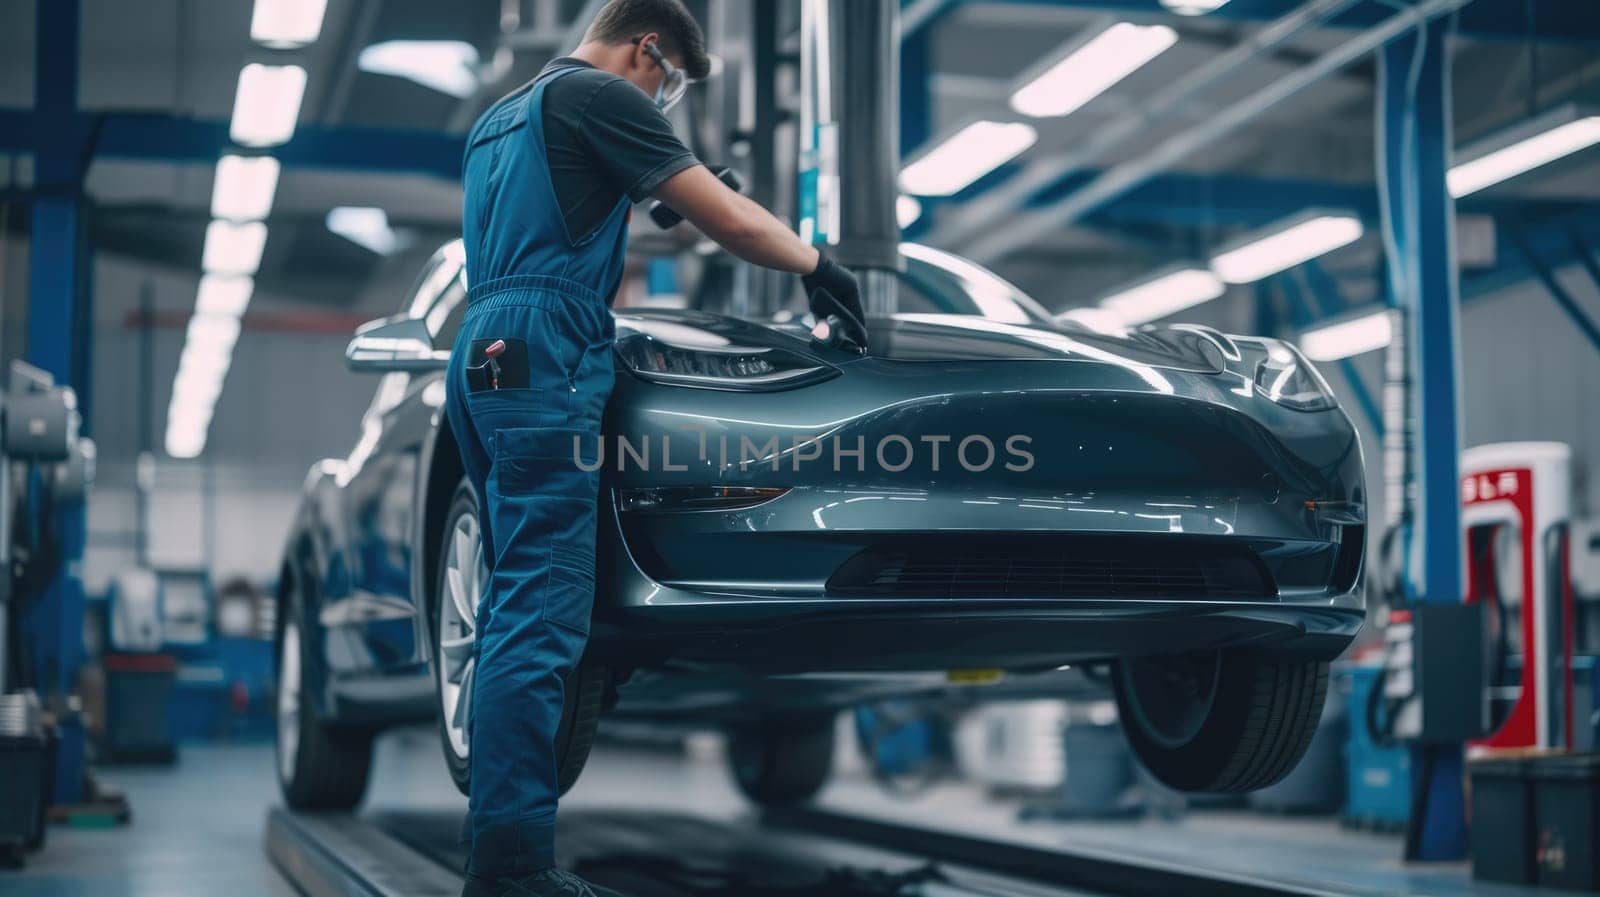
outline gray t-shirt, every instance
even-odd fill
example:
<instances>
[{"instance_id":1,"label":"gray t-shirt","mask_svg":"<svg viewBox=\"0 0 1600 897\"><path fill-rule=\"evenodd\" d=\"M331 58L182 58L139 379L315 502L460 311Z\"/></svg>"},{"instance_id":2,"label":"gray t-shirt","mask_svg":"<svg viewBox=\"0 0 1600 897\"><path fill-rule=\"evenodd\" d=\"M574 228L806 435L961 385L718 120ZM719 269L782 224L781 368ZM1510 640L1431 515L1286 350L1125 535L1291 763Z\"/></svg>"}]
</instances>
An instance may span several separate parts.
<instances>
[{"instance_id":1,"label":"gray t-shirt","mask_svg":"<svg viewBox=\"0 0 1600 897\"><path fill-rule=\"evenodd\" d=\"M544 71L572 65L586 70L562 76L547 86L544 97L543 120L547 155L553 183L570 238L577 241L597 227L625 194L633 203L647 200L668 178L700 162L678 137L652 98L624 79L574 58L563 57L553 60Z\"/></svg>"}]
</instances>

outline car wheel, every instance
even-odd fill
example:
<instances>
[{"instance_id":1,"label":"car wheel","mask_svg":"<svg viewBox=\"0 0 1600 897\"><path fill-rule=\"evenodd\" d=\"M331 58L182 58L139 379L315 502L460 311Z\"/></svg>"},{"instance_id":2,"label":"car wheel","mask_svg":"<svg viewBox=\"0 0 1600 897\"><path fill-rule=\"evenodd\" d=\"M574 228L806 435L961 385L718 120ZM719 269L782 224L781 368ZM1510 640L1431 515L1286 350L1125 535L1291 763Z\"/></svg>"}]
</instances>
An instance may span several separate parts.
<instances>
[{"instance_id":1,"label":"car wheel","mask_svg":"<svg viewBox=\"0 0 1600 897\"><path fill-rule=\"evenodd\" d=\"M1320 718L1328 684L1328 663L1267 656L1247 651L1224 651L1121 660L1114 680L1117 704L1131 747L1151 774L1168 786L1188 792L1246 792L1266 787L1280 781L1296 766L1308 747Z\"/></svg>"},{"instance_id":2,"label":"car wheel","mask_svg":"<svg viewBox=\"0 0 1600 897\"><path fill-rule=\"evenodd\" d=\"M472 688L476 664L477 609L488 580L488 570L483 548L476 495L468 480L462 479L447 512L440 552L439 574L431 605L436 691L438 697L441 743L451 778L461 793L468 794L470 786L470 733ZM610 684L608 669L595 664L580 663L574 674L568 677L561 721L556 734L559 792L564 793L576 782L586 763L598 729L598 722Z\"/></svg>"},{"instance_id":3,"label":"car wheel","mask_svg":"<svg viewBox=\"0 0 1600 897\"><path fill-rule=\"evenodd\" d=\"M293 809L349 810L362 799L370 769L373 733L367 730L333 727L320 719L313 701L305 699L303 692L304 671L309 653L295 606L283 608L287 617L279 636L276 718L276 761L281 790L286 803Z\"/></svg>"},{"instance_id":4,"label":"car wheel","mask_svg":"<svg viewBox=\"0 0 1600 897\"><path fill-rule=\"evenodd\" d=\"M815 796L825 783L831 771L834 748L834 718L831 713L794 719L767 719L760 723L735 727L729 731L728 757L733 774L742 792L752 801L763 806L779 806L805 802Z\"/></svg>"}]
</instances>

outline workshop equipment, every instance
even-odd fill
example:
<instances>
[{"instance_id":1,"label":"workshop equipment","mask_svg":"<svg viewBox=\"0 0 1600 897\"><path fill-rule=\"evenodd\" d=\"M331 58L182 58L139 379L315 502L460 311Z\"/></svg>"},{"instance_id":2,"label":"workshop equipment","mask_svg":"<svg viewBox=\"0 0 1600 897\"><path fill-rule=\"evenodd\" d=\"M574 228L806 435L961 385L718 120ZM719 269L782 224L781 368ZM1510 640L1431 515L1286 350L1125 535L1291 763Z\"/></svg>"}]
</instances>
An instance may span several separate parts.
<instances>
[{"instance_id":1,"label":"workshop equipment","mask_svg":"<svg viewBox=\"0 0 1600 897\"><path fill-rule=\"evenodd\" d=\"M154 571L140 567L131 567L119 571L114 578L108 591L109 621L108 643L111 651L152 653L159 651L165 638L161 616L160 582Z\"/></svg>"},{"instance_id":2,"label":"workshop equipment","mask_svg":"<svg viewBox=\"0 0 1600 897\"><path fill-rule=\"evenodd\" d=\"M1466 603L1481 607L1492 644L1487 673L1489 732L1472 746L1490 748L1571 746L1574 733L1572 653L1574 622L1568 541L1572 486L1570 447L1555 442L1521 442L1476 446L1462 453L1462 517L1468 564ZM1519 675L1512 676L1510 660L1516 654L1524 658Z\"/></svg>"},{"instance_id":3,"label":"workshop equipment","mask_svg":"<svg viewBox=\"0 0 1600 897\"><path fill-rule=\"evenodd\" d=\"M19 865L23 852L41 844L44 836L45 812L49 796L49 743L42 724L40 708L36 696L29 691L0 695L0 865Z\"/></svg>"},{"instance_id":4,"label":"workshop equipment","mask_svg":"<svg viewBox=\"0 0 1600 897\"><path fill-rule=\"evenodd\" d=\"M1381 740L1392 739L1423 744L1453 744L1479 737L1486 731L1483 663L1482 659L1483 625L1482 615L1472 606L1435 602L1422 602L1390 609L1385 630L1386 652L1380 694L1372 697L1378 706L1369 706L1365 718Z\"/></svg>"},{"instance_id":5,"label":"workshop equipment","mask_svg":"<svg viewBox=\"0 0 1600 897\"><path fill-rule=\"evenodd\" d=\"M1381 668L1375 665L1351 663L1335 665L1334 686L1342 697L1349 723L1344 753L1346 794L1342 817L1347 824L1386 830L1400 830L1406 825L1411 787L1409 751L1391 740L1375 738L1365 721L1373 690L1381 687Z\"/></svg>"},{"instance_id":6,"label":"workshop equipment","mask_svg":"<svg viewBox=\"0 0 1600 897\"><path fill-rule=\"evenodd\" d=\"M129 763L170 763L176 760L170 712L177 665L171 654L133 654L111 653L103 657L106 685L106 713L103 748L107 761Z\"/></svg>"},{"instance_id":7,"label":"workshop equipment","mask_svg":"<svg viewBox=\"0 0 1600 897\"><path fill-rule=\"evenodd\" d=\"M1532 884L1535 878L1533 789L1527 774L1529 759L1522 755L1484 757L1468 763L1471 787L1471 811L1469 841L1473 878L1516 884Z\"/></svg>"},{"instance_id":8,"label":"workshop equipment","mask_svg":"<svg viewBox=\"0 0 1600 897\"><path fill-rule=\"evenodd\" d=\"M1600 754L1589 754L1535 757L1527 762L1527 775L1531 780L1535 829L1536 882L1541 885L1578 890L1600 891L1600 809Z\"/></svg>"},{"instance_id":9,"label":"workshop equipment","mask_svg":"<svg viewBox=\"0 0 1600 897\"><path fill-rule=\"evenodd\" d=\"M84 500L95 473L93 444L77 435L82 421L74 389L57 385L49 372L14 359L0 411L0 552L6 556L0 599L0 696L14 688L32 692L51 723L45 735L48 758L39 774L48 776L43 804L74 804L81 800L85 766L85 734L78 697L72 693L83 657L82 630L82 586L74 563L82 554L81 528L68 524L83 514Z\"/></svg>"},{"instance_id":10,"label":"workshop equipment","mask_svg":"<svg viewBox=\"0 0 1600 897\"><path fill-rule=\"evenodd\" d=\"M992 702L976 708L957 724L954 740L958 762L965 779L978 783L997 793L1042 792L1059 788L1065 783L1066 765L1062 736L1069 712L1067 702L1042 699L1038 700Z\"/></svg>"},{"instance_id":11,"label":"workshop equipment","mask_svg":"<svg viewBox=\"0 0 1600 897\"><path fill-rule=\"evenodd\" d=\"M171 762L176 759L170 720L170 709L176 665L173 655L161 653L165 637L162 615L161 582L154 571L140 567L120 570L108 590L108 649L102 657L105 693L101 745L106 760L113 762Z\"/></svg>"}]
</instances>

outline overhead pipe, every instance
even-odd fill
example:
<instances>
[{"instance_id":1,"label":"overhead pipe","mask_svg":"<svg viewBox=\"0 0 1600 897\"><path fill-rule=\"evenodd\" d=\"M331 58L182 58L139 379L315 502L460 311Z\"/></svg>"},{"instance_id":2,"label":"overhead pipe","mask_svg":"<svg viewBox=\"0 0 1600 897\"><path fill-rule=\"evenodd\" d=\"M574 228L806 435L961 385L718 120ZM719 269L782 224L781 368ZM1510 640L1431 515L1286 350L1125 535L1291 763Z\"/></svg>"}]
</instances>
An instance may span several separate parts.
<instances>
[{"instance_id":1,"label":"overhead pipe","mask_svg":"<svg viewBox=\"0 0 1600 897\"><path fill-rule=\"evenodd\" d=\"M1258 29L1239 42L1097 131L1078 147L1034 161L1012 179L968 203L939 222L926 239L938 245L955 246L990 229L996 221L1068 173L1086 168L1123 144L1143 134L1151 123L1273 50L1307 28L1322 23L1354 5L1360 0L1312 0ZM911 19L915 4L903 13L904 19Z\"/></svg>"},{"instance_id":2,"label":"overhead pipe","mask_svg":"<svg viewBox=\"0 0 1600 897\"><path fill-rule=\"evenodd\" d=\"M964 249L966 254L981 262L991 262L1029 244L1040 234L1064 227L1197 152L1406 31L1465 6L1470 0L1427 0L1394 15L1231 107L1170 139L1147 154L1108 169L1085 186L1042 209L1028 212L1012 219L1014 223L991 232Z\"/></svg>"}]
</instances>

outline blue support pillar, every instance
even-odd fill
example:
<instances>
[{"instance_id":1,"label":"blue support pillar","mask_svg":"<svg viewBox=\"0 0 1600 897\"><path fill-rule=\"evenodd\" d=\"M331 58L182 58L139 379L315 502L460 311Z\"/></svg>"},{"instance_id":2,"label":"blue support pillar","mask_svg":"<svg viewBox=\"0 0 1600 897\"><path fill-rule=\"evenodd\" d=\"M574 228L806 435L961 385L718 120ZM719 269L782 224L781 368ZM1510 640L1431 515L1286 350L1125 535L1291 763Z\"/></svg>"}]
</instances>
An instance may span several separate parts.
<instances>
[{"instance_id":1,"label":"blue support pillar","mask_svg":"<svg viewBox=\"0 0 1600 897\"><path fill-rule=\"evenodd\" d=\"M28 360L74 388L86 418L89 398L88 321L82 187L85 142L77 114L80 0L38 3L37 23L34 127L35 195L32 203L29 266ZM84 548L86 525L83 502L59 505L51 516L61 547L62 566L24 623L34 646L35 676L44 701L59 714L60 721L54 802L61 805L82 802L85 733L78 715L64 712L83 660L84 589L77 572Z\"/></svg>"},{"instance_id":2,"label":"blue support pillar","mask_svg":"<svg viewBox=\"0 0 1600 897\"><path fill-rule=\"evenodd\" d=\"M1417 422L1417 503L1414 516L1420 564L1408 563L1407 578L1422 601L1455 602L1463 601L1459 458L1459 304L1453 223L1454 206L1445 184L1452 144L1449 40L1455 23L1450 19L1433 22L1385 46L1380 53L1377 124L1381 218L1390 254L1387 285L1393 302L1406 310L1411 323L1411 365L1417 390L1412 400ZM1412 767L1419 773L1417 810L1407 840L1407 859L1456 860L1467 853L1461 745L1415 747Z\"/></svg>"}]
</instances>

